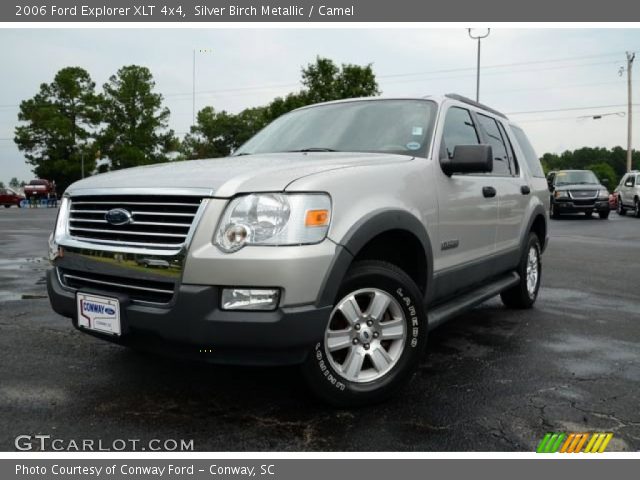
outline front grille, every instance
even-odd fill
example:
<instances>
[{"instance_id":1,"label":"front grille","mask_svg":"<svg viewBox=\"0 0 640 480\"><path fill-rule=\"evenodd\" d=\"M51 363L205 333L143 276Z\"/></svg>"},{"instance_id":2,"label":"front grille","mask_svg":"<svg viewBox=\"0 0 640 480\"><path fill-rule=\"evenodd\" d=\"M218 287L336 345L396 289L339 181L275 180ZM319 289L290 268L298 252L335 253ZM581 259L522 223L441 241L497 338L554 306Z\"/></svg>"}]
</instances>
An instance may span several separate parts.
<instances>
[{"instance_id":1,"label":"front grille","mask_svg":"<svg viewBox=\"0 0 640 480\"><path fill-rule=\"evenodd\" d=\"M77 196L71 198L69 216L69 232L72 237L93 242L118 245L127 245L145 248L178 248L185 243L196 214L202 201L201 197L154 195L113 195L109 196ZM132 215L132 221L125 225L113 225L106 220L105 215L111 210L118 208L126 210Z\"/></svg>"},{"instance_id":2,"label":"front grille","mask_svg":"<svg viewBox=\"0 0 640 480\"><path fill-rule=\"evenodd\" d=\"M58 276L62 285L70 289L78 291L95 290L107 294L124 294L134 301L140 301L152 303L169 303L174 295L175 284L171 282L143 280L136 280L131 278L100 274L92 272L91 273L64 268L57 268Z\"/></svg>"},{"instance_id":3,"label":"front grille","mask_svg":"<svg viewBox=\"0 0 640 480\"><path fill-rule=\"evenodd\" d=\"M576 199L592 199L596 197L597 195L597 190L571 190L569 191L571 198Z\"/></svg>"}]
</instances>

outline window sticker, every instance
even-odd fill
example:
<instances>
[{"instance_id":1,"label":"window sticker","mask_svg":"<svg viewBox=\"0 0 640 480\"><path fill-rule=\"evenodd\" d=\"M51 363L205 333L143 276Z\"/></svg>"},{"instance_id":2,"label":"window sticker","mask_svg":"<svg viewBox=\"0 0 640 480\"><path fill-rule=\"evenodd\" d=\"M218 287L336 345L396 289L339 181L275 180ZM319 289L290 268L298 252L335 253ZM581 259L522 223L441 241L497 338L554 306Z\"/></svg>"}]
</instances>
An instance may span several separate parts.
<instances>
[{"instance_id":1,"label":"window sticker","mask_svg":"<svg viewBox=\"0 0 640 480\"><path fill-rule=\"evenodd\" d=\"M412 130L412 135L417 136L419 136L423 134L423 127L419 126L414 126Z\"/></svg>"},{"instance_id":2,"label":"window sticker","mask_svg":"<svg viewBox=\"0 0 640 480\"><path fill-rule=\"evenodd\" d=\"M416 142L410 142L406 144L406 148L409 150L416 150L420 149L421 145L420 143Z\"/></svg>"}]
</instances>

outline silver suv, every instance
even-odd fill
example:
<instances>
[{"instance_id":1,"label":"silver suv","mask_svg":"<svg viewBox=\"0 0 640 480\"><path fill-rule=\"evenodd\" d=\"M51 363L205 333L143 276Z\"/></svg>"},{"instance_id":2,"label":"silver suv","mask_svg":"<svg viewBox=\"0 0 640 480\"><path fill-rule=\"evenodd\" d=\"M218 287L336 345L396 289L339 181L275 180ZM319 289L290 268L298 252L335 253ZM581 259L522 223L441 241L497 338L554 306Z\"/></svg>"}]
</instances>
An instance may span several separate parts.
<instances>
[{"instance_id":1,"label":"silver suv","mask_svg":"<svg viewBox=\"0 0 640 480\"><path fill-rule=\"evenodd\" d=\"M536 300L541 278L541 255L547 242L549 195L540 162L524 133L503 114L456 94L440 97L348 100L309 106L283 115L247 142L230 158L168 163L102 174L77 182L66 191L50 244L49 296L54 310L70 318L77 329L115 343L219 363L272 365L299 364L312 390L326 401L339 405L355 405L382 400L408 381L426 347L428 330L497 294L509 308L530 308Z\"/></svg>"},{"instance_id":2,"label":"silver suv","mask_svg":"<svg viewBox=\"0 0 640 480\"><path fill-rule=\"evenodd\" d=\"M636 171L630 171L624 175L615 191L617 203L617 213L621 215L625 215L627 210L631 210L636 217L640 217L640 172Z\"/></svg>"}]
</instances>

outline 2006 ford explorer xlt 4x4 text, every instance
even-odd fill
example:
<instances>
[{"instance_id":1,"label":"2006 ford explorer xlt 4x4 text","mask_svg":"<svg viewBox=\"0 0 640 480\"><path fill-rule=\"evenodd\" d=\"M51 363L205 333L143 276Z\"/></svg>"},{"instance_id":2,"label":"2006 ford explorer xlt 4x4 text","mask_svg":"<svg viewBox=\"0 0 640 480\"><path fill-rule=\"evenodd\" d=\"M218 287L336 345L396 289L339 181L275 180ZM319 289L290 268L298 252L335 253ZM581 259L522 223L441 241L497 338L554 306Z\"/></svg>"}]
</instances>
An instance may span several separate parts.
<instances>
[{"instance_id":1,"label":"2006 ford explorer xlt 4x4 text","mask_svg":"<svg viewBox=\"0 0 640 480\"><path fill-rule=\"evenodd\" d=\"M49 295L54 311L73 319L73 324L82 331L119 344L222 363L247 364L301 364L304 376L315 393L335 405L355 405L382 400L409 379L425 349L428 331L462 311L500 293L506 307L530 308L536 300L541 278L541 256L547 241L549 191L539 160L522 130L500 113L463 97L449 95L442 97L349 100L309 106L283 115L256 135L229 158L161 164L98 175L73 184L66 190L50 245Z\"/></svg>"}]
</instances>

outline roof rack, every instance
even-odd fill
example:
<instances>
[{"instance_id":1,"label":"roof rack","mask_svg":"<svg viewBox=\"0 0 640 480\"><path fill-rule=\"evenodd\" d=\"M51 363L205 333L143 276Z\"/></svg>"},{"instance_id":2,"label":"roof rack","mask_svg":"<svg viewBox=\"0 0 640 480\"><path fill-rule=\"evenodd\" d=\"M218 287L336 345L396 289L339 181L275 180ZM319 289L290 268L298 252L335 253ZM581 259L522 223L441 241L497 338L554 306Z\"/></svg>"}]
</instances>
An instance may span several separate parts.
<instances>
[{"instance_id":1,"label":"roof rack","mask_svg":"<svg viewBox=\"0 0 640 480\"><path fill-rule=\"evenodd\" d=\"M445 97L465 103L481 109L485 110L501 117L508 120L508 117L504 114L481 103L475 101L467 97L457 94L452 93L450 94L446 94Z\"/></svg>"}]
</instances>

